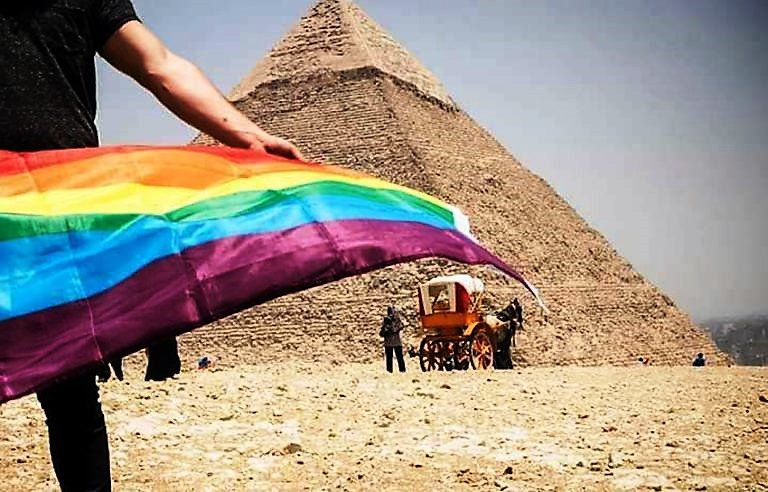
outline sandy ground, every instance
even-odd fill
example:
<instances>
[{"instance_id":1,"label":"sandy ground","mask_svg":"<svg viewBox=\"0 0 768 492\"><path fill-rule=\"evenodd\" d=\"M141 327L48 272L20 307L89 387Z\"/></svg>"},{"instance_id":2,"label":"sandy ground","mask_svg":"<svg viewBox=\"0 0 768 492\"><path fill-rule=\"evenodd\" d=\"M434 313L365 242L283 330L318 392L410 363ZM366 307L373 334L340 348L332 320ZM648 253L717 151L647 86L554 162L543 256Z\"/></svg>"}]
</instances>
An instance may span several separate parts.
<instances>
[{"instance_id":1,"label":"sandy ground","mask_svg":"<svg viewBox=\"0 0 768 492\"><path fill-rule=\"evenodd\" d=\"M634 368L541 368L510 371L386 374L379 365L312 366L295 362L280 365L184 372L178 379L150 385L141 381L140 370L128 369L129 382L106 382L102 390L110 434L115 490L447 490L768 490L768 404L759 399L768 396L768 370L761 368L638 367ZM48 459L44 422L34 396L0 406L0 490L56 490L56 484Z\"/></svg>"}]
</instances>

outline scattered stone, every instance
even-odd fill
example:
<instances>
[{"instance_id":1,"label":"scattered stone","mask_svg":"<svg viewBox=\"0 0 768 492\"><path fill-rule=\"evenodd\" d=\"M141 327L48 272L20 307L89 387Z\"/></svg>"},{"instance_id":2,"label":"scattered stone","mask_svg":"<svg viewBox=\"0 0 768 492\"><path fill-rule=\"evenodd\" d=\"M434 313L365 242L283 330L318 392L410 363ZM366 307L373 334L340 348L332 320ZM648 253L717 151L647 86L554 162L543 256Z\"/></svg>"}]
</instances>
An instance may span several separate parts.
<instances>
[{"instance_id":1,"label":"scattered stone","mask_svg":"<svg viewBox=\"0 0 768 492\"><path fill-rule=\"evenodd\" d=\"M617 428L615 426L611 425L609 426L603 426L602 429L603 432L613 432L617 431Z\"/></svg>"},{"instance_id":2,"label":"scattered stone","mask_svg":"<svg viewBox=\"0 0 768 492\"><path fill-rule=\"evenodd\" d=\"M451 389L451 386L447 384L443 384L439 387L442 389Z\"/></svg>"},{"instance_id":3,"label":"scattered stone","mask_svg":"<svg viewBox=\"0 0 768 492\"><path fill-rule=\"evenodd\" d=\"M285 456L297 453L302 451L303 449L301 445L297 443L290 443L280 450L275 453L271 453L274 455L280 455Z\"/></svg>"},{"instance_id":4,"label":"scattered stone","mask_svg":"<svg viewBox=\"0 0 768 492\"><path fill-rule=\"evenodd\" d=\"M503 480L497 479L494 482L494 486L498 488L500 490L506 490L509 488L509 484L505 483Z\"/></svg>"},{"instance_id":5,"label":"scattered stone","mask_svg":"<svg viewBox=\"0 0 768 492\"><path fill-rule=\"evenodd\" d=\"M513 467L511 466L507 466L503 472L503 475L512 475L513 473Z\"/></svg>"},{"instance_id":6,"label":"scattered stone","mask_svg":"<svg viewBox=\"0 0 768 492\"><path fill-rule=\"evenodd\" d=\"M763 395L759 395L759 401L764 403L768 403L768 398L767 398Z\"/></svg>"}]
</instances>

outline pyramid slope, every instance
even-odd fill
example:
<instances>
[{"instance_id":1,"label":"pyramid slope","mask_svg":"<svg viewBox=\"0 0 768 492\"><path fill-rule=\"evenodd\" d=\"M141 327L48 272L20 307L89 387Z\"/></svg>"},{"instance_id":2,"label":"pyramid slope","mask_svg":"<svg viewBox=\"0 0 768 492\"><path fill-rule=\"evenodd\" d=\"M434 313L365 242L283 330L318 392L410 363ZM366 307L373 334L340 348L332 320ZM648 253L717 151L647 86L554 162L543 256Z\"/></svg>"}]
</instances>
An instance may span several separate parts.
<instances>
[{"instance_id":1,"label":"pyramid slope","mask_svg":"<svg viewBox=\"0 0 768 492\"><path fill-rule=\"evenodd\" d=\"M296 80L323 73L362 68L375 68L416 86L421 92L452 106L453 102L440 81L389 34L358 7L348 0L322 0L311 9L271 51L235 88L229 95L230 101L245 98L255 87L268 82L279 80Z\"/></svg>"},{"instance_id":2,"label":"pyramid slope","mask_svg":"<svg viewBox=\"0 0 768 492\"><path fill-rule=\"evenodd\" d=\"M650 357L657 364L687 364L696 352L705 352L711 361L727 361L704 334L662 293L642 277L543 180L528 171L464 112L449 110L383 73L360 70L327 75L298 82L272 83L259 86L250 97L237 103L238 107L273 132L294 140L312 159L341 164L431 192L459 206L471 217L474 233L485 244L528 276L539 288L552 313L546 319L536 313L532 299L520 288L482 270L469 269L483 277L496 307L516 296L523 299L532 324L519 338L518 362L533 365L574 364L632 364L639 357ZM411 317L410 342L416 343L414 291L417 284L436 274L467 272L466 266L437 261L398 266L274 301L190 336L188 342L207 352L218 346L223 360L233 344L241 355L253 346L252 359L267 361L271 353L283 351L300 356L360 361L378 358L377 329L384 306L394 301ZM274 347L272 352L261 351L264 346Z\"/></svg>"},{"instance_id":3,"label":"pyramid slope","mask_svg":"<svg viewBox=\"0 0 768 492\"><path fill-rule=\"evenodd\" d=\"M634 364L638 357L650 357L654 364L689 364L696 352L704 352L712 363L729 363L728 359L667 296L641 276L542 179L523 167L503 146L461 110L412 82L378 66L365 65L374 58L355 50L361 46L359 39L340 55L338 68L294 70L295 76L262 78L235 105L270 132L292 139L312 160L336 163L430 193L458 206L470 217L475 235L494 252L524 273L539 288L552 313L547 317L537 313L532 299L519 286L486 271L437 260L401 265L280 299L239 314L188 336L186 341L194 350L217 354L223 362L239 363L230 355L234 345L240 358L246 353L250 360L273 361L281 352L297 357L360 361L379 358L378 328L385 305L396 302L411 320L405 337L412 343L418 343L414 292L417 284L439 274L471 272L484 278L492 301L497 308L516 296L522 299L529 314L529 329L520 335L517 363L532 365L579 364ZM336 32L324 28L304 34L325 46L335 43ZM345 1L322 1L315 9L355 8ZM214 143L209 137L199 136L195 143Z\"/></svg>"}]
</instances>

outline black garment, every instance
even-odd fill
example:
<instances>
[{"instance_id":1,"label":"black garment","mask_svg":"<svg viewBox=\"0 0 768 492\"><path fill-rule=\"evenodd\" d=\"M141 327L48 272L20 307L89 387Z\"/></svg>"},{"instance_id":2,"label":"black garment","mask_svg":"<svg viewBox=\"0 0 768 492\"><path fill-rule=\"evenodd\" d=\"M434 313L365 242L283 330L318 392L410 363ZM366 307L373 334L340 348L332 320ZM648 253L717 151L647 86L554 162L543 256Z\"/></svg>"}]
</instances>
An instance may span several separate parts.
<instances>
[{"instance_id":1,"label":"black garment","mask_svg":"<svg viewBox=\"0 0 768 492\"><path fill-rule=\"evenodd\" d=\"M107 434L94 373L90 372L81 376L71 378L48 389L38 392L37 396L47 418L50 452L55 472L63 492L98 491L111 491L110 465Z\"/></svg>"},{"instance_id":2,"label":"black garment","mask_svg":"<svg viewBox=\"0 0 768 492\"><path fill-rule=\"evenodd\" d=\"M513 364L511 356L511 349L513 342L514 333L516 328L516 320L510 320L507 325L498 331L497 349L494 359L494 367L497 369L513 369Z\"/></svg>"},{"instance_id":3,"label":"black garment","mask_svg":"<svg viewBox=\"0 0 768 492\"><path fill-rule=\"evenodd\" d=\"M392 306L387 308L387 313L383 320L379 335L384 338L385 347L393 347L402 346L400 334L404 327L400 315L394 307Z\"/></svg>"},{"instance_id":4,"label":"black garment","mask_svg":"<svg viewBox=\"0 0 768 492\"><path fill-rule=\"evenodd\" d=\"M123 381L124 377L122 366L122 357L117 357L104 364L98 369L97 374L99 382L107 382L110 378L113 371L114 371L116 377L119 381Z\"/></svg>"},{"instance_id":5,"label":"black garment","mask_svg":"<svg viewBox=\"0 0 768 492\"><path fill-rule=\"evenodd\" d=\"M136 16L130 0L0 0L0 149L16 151L34 151L99 145L94 120L96 113L96 97L94 55L114 32ZM51 456L55 472L63 491L111 490L108 441L94 372L62 382L37 394L47 418Z\"/></svg>"},{"instance_id":6,"label":"black garment","mask_svg":"<svg viewBox=\"0 0 768 492\"><path fill-rule=\"evenodd\" d=\"M118 357L110 361L109 364L112 368L116 377L119 381L123 381L124 375L122 365L122 358Z\"/></svg>"},{"instance_id":7,"label":"black garment","mask_svg":"<svg viewBox=\"0 0 768 492\"><path fill-rule=\"evenodd\" d=\"M112 34L128 21L138 19L130 0L1 0L0 5L0 116L0 149L18 151L35 151L39 150L98 146L98 135L94 121L96 114L96 84L94 56Z\"/></svg>"},{"instance_id":8,"label":"black garment","mask_svg":"<svg viewBox=\"0 0 768 492\"><path fill-rule=\"evenodd\" d=\"M704 358L702 357L698 357L695 359L694 360L692 365L695 367L704 367L706 363Z\"/></svg>"},{"instance_id":9,"label":"black garment","mask_svg":"<svg viewBox=\"0 0 768 492\"><path fill-rule=\"evenodd\" d=\"M386 368L388 372L393 373L393 351L397 359L399 372L406 372L405 361L404 362L403 351L402 346L385 346L386 364Z\"/></svg>"},{"instance_id":10,"label":"black garment","mask_svg":"<svg viewBox=\"0 0 768 492\"><path fill-rule=\"evenodd\" d=\"M145 376L145 381L163 381L180 373L181 365L176 338L170 338L155 343L147 347L147 355L148 361Z\"/></svg>"},{"instance_id":11,"label":"black garment","mask_svg":"<svg viewBox=\"0 0 768 492\"><path fill-rule=\"evenodd\" d=\"M111 377L111 371L110 367L108 363L104 363L98 368L96 373L98 382L103 383L108 381Z\"/></svg>"}]
</instances>

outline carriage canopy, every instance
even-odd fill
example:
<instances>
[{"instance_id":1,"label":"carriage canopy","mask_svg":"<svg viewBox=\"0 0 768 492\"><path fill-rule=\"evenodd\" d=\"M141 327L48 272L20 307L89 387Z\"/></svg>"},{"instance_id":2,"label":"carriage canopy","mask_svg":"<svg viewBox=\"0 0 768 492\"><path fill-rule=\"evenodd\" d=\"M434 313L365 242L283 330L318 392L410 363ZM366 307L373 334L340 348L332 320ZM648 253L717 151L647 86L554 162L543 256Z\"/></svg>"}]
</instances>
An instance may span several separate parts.
<instances>
[{"instance_id":1,"label":"carriage canopy","mask_svg":"<svg viewBox=\"0 0 768 492\"><path fill-rule=\"evenodd\" d=\"M469 311L471 303L471 297L483 292L485 287L480 279L467 275L453 275L451 276L442 276L432 279L419 287L419 307L421 316L449 312L460 313Z\"/></svg>"}]
</instances>

